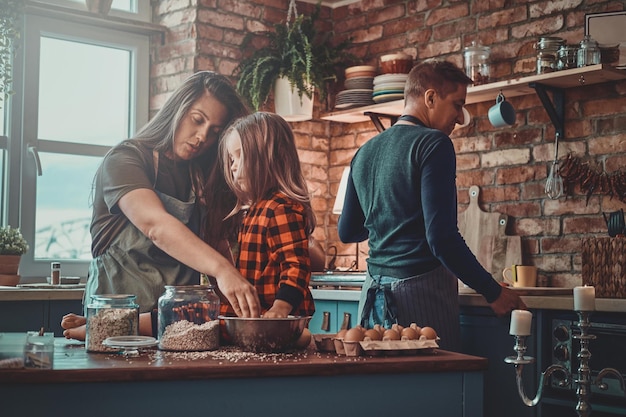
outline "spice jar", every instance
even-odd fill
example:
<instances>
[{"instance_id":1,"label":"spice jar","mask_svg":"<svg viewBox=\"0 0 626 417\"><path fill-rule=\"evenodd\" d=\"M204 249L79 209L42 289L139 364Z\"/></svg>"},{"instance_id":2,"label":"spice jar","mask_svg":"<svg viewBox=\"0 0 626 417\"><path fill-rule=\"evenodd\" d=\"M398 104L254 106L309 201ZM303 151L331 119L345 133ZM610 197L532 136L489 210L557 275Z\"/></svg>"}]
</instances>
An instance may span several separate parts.
<instances>
[{"instance_id":1,"label":"spice jar","mask_svg":"<svg viewBox=\"0 0 626 417\"><path fill-rule=\"evenodd\" d=\"M220 299L212 285L191 285L187 286L165 286L165 291L158 301L158 330L159 348L163 350L180 351L200 351L216 349L219 345L219 323Z\"/></svg>"},{"instance_id":2,"label":"spice jar","mask_svg":"<svg viewBox=\"0 0 626 417\"><path fill-rule=\"evenodd\" d=\"M562 45L559 49L557 55L557 70L562 70L576 68L577 66L577 59L578 45Z\"/></svg>"},{"instance_id":3,"label":"spice jar","mask_svg":"<svg viewBox=\"0 0 626 417\"><path fill-rule=\"evenodd\" d=\"M127 294L112 294L110 295L93 295L91 303L87 307L86 342L86 348L88 352L112 352L119 351L119 349L111 348L103 345L103 341L108 337L121 336L129 336L138 335L139 306L135 302L136 296Z\"/></svg>"},{"instance_id":4,"label":"spice jar","mask_svg":"<svg viewBox=\"0 0 626 417\"><path fill-rule=\"evenodd\" d=\"M53 285L59 285L60 283L61 269L61 263L59 262L52 262L51 265L51 278L50 283Z\"/></svg>"},{"instance_id":5,"label":"spice jar","mask_svg":"<svg viewBox=\"0 0 626 417\"><path fill-rule=\"evenodd\" d=\"M580 46L578 50L578 60L577 58L578 67L583 67L585 66L599 64L601 58L600 49L598 43L589 35L585 35L583 39L580 43Z\"/></svg>"},{"instance_id":6,"label":"spice jar","mask_svg":"<svg viewBox=\"0 0 626 417\"><path fill-rule=\"evenodd\" d=\"M464 48L464 55L463 53L465 71L466 75L473 80L475 86L488 83L490 75L489 61L490 53L490 48L488 47L477 45L474 40L470 46Z\"/></svg>"},{"instance_id":7,"label":"spice jar","mask_svg":"<svg viewBox=\"0 0 626 417\"><path fill-rule=\"evenodd\" d=\"M564 39L557 37L541 37L535 46L537 53L537 74L549 73L557 70L557 55L558 51L564 43Z\"/></svg>"}]
</instances>

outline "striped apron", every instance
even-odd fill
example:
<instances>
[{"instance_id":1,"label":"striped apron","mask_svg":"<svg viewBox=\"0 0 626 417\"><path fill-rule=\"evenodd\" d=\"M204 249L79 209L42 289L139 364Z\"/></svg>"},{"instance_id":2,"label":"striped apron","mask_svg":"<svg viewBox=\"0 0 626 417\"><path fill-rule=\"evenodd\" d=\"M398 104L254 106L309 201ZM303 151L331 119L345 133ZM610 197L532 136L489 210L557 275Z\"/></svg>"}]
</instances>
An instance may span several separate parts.
<instances>
[{"instance_id":1,"label":"striped apron","mask_svg":"<svg viewBox=\"0 0 626 417\"><path fill-rule=\"evenodd\" d=\"M392 324L397 323L405 327L415 322L420 327L428 326L434 328L440 338L438 344L443 349L453 351L461 351L458 294L458 278L444 267L441 266L424 274L406 278L397 278L381 275L371 275L368 270L359 301L359 323L367 328L371 328L376 324L382 325L386 328L390 328Z\"/></svg>"}]
</instances>

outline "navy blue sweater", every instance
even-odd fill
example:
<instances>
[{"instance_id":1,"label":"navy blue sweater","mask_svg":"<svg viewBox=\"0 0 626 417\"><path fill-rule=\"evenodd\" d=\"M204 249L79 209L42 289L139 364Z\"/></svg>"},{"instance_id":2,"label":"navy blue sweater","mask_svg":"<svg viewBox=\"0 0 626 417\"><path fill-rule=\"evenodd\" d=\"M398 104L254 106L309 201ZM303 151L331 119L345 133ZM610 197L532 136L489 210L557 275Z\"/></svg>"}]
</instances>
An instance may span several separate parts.
<instances>
[{"instance_id":1,"label":"navy blue sweater","mask_svg":"<svg viewBox=\"0 0 626 417\"><path fill-rule=\"evenodd\" d=\"M369 239L369 249L368 268L371 273L403 278L427 272L442 264L465 283L492 302L500 295L501 287L481 265L466 244L459 232L457 222L456 177L456 162L454 149L450 138L441 131L420 126L399 124L392 126L363 145L353 158L344 207L338 223L339 238L344 242L358 242Z\"/></svg>"}]
</instances>

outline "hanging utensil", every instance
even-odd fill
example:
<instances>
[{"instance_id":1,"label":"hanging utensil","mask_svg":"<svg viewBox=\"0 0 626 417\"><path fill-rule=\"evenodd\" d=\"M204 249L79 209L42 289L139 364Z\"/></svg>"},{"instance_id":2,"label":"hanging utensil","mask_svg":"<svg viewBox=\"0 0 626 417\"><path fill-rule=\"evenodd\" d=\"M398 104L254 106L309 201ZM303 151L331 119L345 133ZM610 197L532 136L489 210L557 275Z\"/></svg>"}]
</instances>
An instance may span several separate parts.
<instances>
[{"instance_id":1,"label":"hanging utensil","mask_svg":"<svg viewBox=\"0 0 626 417\"><path fill-rule=\"evenodd\" d=\"M553 199L557 199L562 196L563 192L563 180L559 173L558 148L559 133L557 131L555 138L555 154L553 162L550 168L550 171L547 180L546 179L545 191L549 198Z\"/></svg>"}]
</instances>

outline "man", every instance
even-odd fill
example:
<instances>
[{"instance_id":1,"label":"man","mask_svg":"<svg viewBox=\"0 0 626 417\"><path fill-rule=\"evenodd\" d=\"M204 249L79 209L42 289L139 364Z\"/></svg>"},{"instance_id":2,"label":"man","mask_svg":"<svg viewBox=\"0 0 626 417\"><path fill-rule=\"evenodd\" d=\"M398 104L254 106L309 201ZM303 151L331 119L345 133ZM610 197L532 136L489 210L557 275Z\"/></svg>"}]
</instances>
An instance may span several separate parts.
<instances>
[{"instance_id":1,"label":"man","mask_svg":"<svg viewBox=\"0 0 626 417\"><path fill-rule=\"evenodd\" d=\"M406 327L414 322L421 326L430 326L436 329L441 339L440 346L448 350L460 350L460 333L457 277L484 296L497 315L504 315L514 309L526 309L524 303L512 290L501 287L479 263L466 244L457 228L456 173L456 156L449 135L457 123L462 124L464 119L463 109L468 85L473 83L463 71L448 61L429 60L414 67L409 74L405 87L405 103L403 114L396 124L365 143L357 152L352 161L344 207L338 225L339 236L343 242L359 242L369 238L368 270L359 305L361 324L370 327L377 322L388 326L395 321Z\"/></svg>"}]
</instances>

